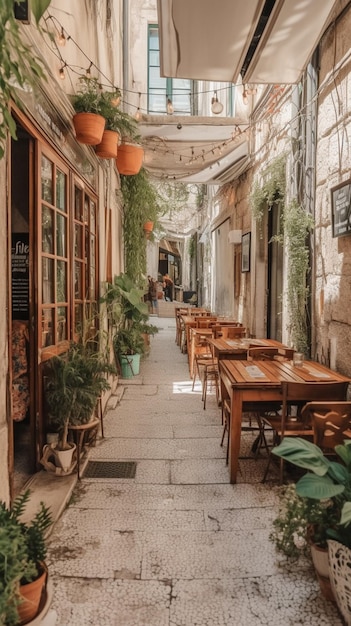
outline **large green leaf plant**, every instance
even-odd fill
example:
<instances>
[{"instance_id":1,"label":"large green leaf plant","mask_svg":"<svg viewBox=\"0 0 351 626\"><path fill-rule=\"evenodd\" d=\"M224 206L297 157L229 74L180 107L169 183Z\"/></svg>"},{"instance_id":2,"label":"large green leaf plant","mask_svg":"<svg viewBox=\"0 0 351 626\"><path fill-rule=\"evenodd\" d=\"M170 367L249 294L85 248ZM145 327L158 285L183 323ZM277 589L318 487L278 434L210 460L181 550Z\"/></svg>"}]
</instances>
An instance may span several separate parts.
<instances>
[{"instance_id":1,"label":"large green leaf plant","mask_svg":"<svg viewBox=\"0 0 351 626\"><path fill-rule=\"evenodd\" d=\"M300 438L285 437L279 446L275 447L272 452L292 464L309 471L296 483L296 492L300 497L321 502L329 513L325 518L325 535L327 539L334 539L351 549L351 440L345 440L343 444L335 447L335 452L341 462L331 460L325 456L320 448L307 440Z\"/></svg>"}]
</instances>

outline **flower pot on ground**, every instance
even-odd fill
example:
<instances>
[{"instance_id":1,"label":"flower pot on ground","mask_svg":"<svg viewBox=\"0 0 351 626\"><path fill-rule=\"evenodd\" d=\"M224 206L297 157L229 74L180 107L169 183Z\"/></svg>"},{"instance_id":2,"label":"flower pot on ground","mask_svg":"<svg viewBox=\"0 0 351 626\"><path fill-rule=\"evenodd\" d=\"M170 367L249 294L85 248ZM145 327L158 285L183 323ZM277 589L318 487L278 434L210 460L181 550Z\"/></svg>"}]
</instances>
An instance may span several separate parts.
<instances>
[{"instance_id":1,"label":"flower pot on ground","mask_svg":"<svg viewBox=\"0 0 351 626\"><path fill-rule=\"evenodd\" d=\"M35 617L38 612L43 596L44 588L47 576L47 569L45 564L46 552L46 532L52 522L51 514L42 502L39 510L30 522L26 523L22 520L25 509L30 493L28 489L16 498L10 508L6 507L5 503L0 503L0 619L0 623L9 626L15 626L27 622ZM37 579L41 579L38 593L35 599L31 598L29 605L22 599L22 595L27 593L20 588L28 590L28 585L32 586Z\"/></svg>"},{"instance_id":2,"label":"flower pot on ground","mask_svg":"<svg viewBox=\"0 0 351 626\"><path fill-rule=\"evenodd\" d=\"M142 166L144 153L142 146L136 144L124 142L119 146L116 161L116 165L119 173L128 176L130 176L138 174Z\"/></svg>"},{"instance_id":3,"label":"flower pot on ground","mask_svg":"<svg viewBox=\"0 0 351 626\"><path fill-rule=\"evenodd\" d=\"M117 331L113 338L113 342L116 364L121 365L122 375L124 377L131 377L130 374L135 375L139 374L140 355L144 353L144 341L139 328L132 326L128 328L122 328Z\"/></svg>"}]
</instances>

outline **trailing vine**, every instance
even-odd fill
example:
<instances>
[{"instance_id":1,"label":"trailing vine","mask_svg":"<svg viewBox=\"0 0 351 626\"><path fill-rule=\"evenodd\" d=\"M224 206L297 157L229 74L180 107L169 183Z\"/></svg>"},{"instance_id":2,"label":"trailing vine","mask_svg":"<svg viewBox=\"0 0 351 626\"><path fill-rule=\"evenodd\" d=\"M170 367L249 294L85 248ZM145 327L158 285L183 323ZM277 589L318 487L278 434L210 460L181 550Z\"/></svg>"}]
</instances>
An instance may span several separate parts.
<instances>
[{"instance_id":1,"label":"trailing vine","mask_svg":"<svg viewBox=\"0 0 351 626\"><path fill-rule=\"evenodd\" d=\"M121 176L121 188L123 199L124 208L123 225L123 232L125 256L125 271L135 284L139 286L143 285L145 281L146 269L146 245L147 241L143 227L146 221L152 221L154 224L154 230L158 226L159 217L164 214L167 209L167 205L162 198L156 188L151 181L149 176L145 169L142 168L139 173L133 176Z\"/></svg>"},{"instance_id":2,"label":"trailing vine","mask_svg":"<svg viewBox=\"0 0 351 626\"><path fill-rule=\"evenodd\" d=\"M22 42L19 24L14 17L14 0L1 0L0 5L0 128L0 159L4 156L7 132L16 140L16 124L10 113L9 104L11 98L20 109L22 104L13 85L17 84L22 89L29 85L34 88L39 78L44 78L43 67L40 60L34 57L31 49ZM37 23L43 13L50 4L50 0L32 0L31 7Z\"/></svg>"},{"instance_id":3,"label":"trailing vine","mask_svg":"<svg viewBox=\"0 0 351 626\"><path fill-rule=\"evenodd\" d=\"M249 200L253 217L258 221L262 220L265 210L270 207L275 203L283 207L285 202L286 178L286 160L285 156L280 156L273 160L269 166L265 169L264 175L265 181L263 185L259 185L258 181L255 181L253 187Z\"/></svg>"},{"instance_id":4,"label":"trailing vine","mask_svg":"<svg viewBox=\"0 0 351 626\"><path fill-rule=\"evenodd\" d=\"M310 256L308 242L308 236L314 224L312 216L294 199L285 208L283 216L283 233L273 238L281 244L285 243L287 252L287 301L289 313L291 339L296 350L307 355L308 349L308 300L309 294L308 277L310 270L309 260Z\"/></svg>"}]
</instances>

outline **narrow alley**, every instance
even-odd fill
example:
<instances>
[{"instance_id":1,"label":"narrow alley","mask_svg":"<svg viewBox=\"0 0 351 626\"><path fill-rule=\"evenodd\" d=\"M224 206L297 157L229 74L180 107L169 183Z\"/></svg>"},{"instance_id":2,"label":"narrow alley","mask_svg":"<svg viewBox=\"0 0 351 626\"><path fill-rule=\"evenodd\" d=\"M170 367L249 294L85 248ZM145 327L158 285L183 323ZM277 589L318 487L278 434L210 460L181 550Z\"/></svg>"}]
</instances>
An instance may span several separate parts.
<instances>
[{"instance_id":1,"label":"narrow alley","mask_svg":"<svg viewBox=\"0 0 351 626\"><path fill-rule=\"evenodd\" d=\"M269 538L277 503L276 481L260 484L267 457L241 460L238 484L230 485L225 460L225 448L220 446L222 432L221 415L214 394L209 396L206 411L202 408L200 384L192 391L186 355L181 353L175 342L175 324L172 318L153 318L152 322L158 325L160 331L152 338L150 355L143 360L140 375L130 380L121 380L123 394L108 411L104 420L105 436L91 449L85 473L93 461L136 462L135 478L88 478L84 475L74 490L71 502L52 531L47 562L54 586L52 609L57 613L57 626L260 626L341 626L342 622L334 605L324 600L309 561L285 568ZM250 453L253 433L244 436L243 456Z\"/></svg>"}]
</instances>

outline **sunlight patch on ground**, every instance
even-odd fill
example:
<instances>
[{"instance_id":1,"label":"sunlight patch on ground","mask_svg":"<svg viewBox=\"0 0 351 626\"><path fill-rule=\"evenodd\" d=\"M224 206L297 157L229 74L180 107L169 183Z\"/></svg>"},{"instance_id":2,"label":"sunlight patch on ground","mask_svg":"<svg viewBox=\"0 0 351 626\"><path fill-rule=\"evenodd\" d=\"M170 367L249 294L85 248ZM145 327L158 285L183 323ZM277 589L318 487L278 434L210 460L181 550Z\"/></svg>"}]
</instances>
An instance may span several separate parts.
<instances>
[{"instance_id":1,"label":"sunlight patch on ground","mask_svg":"<svg viewBox=\"0 0 351 626\"><path fill-rule=\"evenodd\" d=\"M194 391L192 388L192 381L186 380L188 381L181 381L173 382L173 393L176 394L190 394L197 393L197 394L201 392L201 385L200 383L196 383L194 387Z\"/></svg>"}]
</instances>

